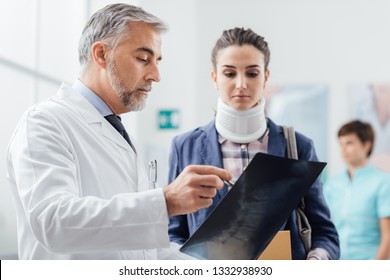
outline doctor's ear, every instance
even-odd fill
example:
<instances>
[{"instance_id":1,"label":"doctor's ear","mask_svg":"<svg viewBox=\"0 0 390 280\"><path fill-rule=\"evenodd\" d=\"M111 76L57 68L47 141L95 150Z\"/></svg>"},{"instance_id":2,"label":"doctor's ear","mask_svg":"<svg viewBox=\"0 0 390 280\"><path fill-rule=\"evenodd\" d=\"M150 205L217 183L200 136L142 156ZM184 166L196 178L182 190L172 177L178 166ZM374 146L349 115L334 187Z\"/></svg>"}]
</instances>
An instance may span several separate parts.
<instances>
[{"instance_id":1,"label":"doctor's ear","mask_svg":"<svg viewBox=\"0 0 390 280\"><path fill-rule=\"evenodd\" d=\"M106 44L100 41L97 41L92 45L91 50L92 59L95 63L97 65L101 68L106 68L108 62L107 59L109 52L109 50Z\"/></svg>"},{"instance_id":2,"label":"doctor's ear","mask_svg":"<svg viewBox=\"0 0 390 280\"><path fill-rule=\"evenodd\" d=\"M215 72L213 71L212 70L210 74L213 81L214 85L217 90L219 90L217 82L217 76Z\"/></svg>"}]
</instances>

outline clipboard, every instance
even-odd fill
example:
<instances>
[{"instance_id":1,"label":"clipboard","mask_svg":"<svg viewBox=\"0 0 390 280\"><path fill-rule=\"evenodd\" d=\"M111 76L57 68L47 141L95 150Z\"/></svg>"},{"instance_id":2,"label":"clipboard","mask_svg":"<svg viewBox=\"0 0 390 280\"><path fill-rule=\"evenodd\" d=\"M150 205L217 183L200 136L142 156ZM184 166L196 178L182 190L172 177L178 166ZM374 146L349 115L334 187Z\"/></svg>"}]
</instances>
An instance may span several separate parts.
<instances>
[{"instance_id":1,"label":"clipboard","mask_svg":"<svg viewBox=\"0 0 390 280\"><path fill-rule=\"evenodd\" d=\"M291 213L297 206L302 197L319 176L327 164L323 162L314 162L303 160L297 160L260 153L257 153L253 159L228 193L197 230L181 247L180 251L199 259L216 260L220 259L255 260L259 257L279 230L283 227Z\"/></svg>"},{"instance_id":2,"label":"clipboard","mask_svg":"<svg viewBox=\"0 0 390 280\"><path fill-rule=\"evenodd\" d=\"M288 230L280 230L282 231L278 231L276 235L274 236L272 240L258 258L258 260L291 260L292 258L291 241L290 231Z\"/></svg>"}]
</instances>

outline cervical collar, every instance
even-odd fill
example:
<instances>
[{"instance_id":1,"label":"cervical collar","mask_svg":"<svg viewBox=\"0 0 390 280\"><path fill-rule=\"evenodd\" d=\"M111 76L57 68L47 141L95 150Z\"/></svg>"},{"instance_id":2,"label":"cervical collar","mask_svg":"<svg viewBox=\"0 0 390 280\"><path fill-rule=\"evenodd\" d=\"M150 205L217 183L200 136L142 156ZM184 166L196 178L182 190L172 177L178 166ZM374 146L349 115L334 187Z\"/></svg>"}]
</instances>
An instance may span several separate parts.
<instances>
[{"instance_id":1,"label":"cervical collar","mask_svg":"<svg viewBox=\"0 0 390 280\"><path fill-rule=\"evenodd\" d=\"M217 106L216 121L215 123L217 132L226 139L235 143L243 144L252 142L260 138L266 130L267 126L264 109L265 105L265 101L262 97L258 104L253 108L246 110L237 110L227 105L219 97Z\"/></svg>"}]
</instances>

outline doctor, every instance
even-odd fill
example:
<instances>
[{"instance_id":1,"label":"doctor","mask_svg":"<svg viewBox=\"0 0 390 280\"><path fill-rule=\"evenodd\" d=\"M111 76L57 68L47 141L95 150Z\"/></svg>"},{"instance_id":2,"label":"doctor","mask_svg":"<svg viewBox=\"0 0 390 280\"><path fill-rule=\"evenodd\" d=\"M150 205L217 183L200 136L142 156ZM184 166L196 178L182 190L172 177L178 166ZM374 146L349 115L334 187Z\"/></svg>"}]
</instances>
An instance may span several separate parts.
<instances>
[{"instance_id":1,"label":"doctor","mask_svg":"<svg viewBox=\"0 0 390 280\"><path fill-rule=\"evenodd\" d=\"M82 69L80 78L72 86L62 85L55 97L31 107L22 117L11 139L7 157L8 179L16 206L19 250L19 259L130 259L187 258L169 243L168 224L170 216L190 213L211 205L217 190L222 188L224 180L232 178L228 171L210 166L189 166L174 182L162 189L150 190L146 171L137 153L137 146L127 134L117 116L125 112L141 110L150 91L152 83L160 80L158 64L161 59L161 42L160 33L166 29L164 23L156 17L137 7L125 4L114 4L105 7L94 14L85 27L80 40L79 57Z\"/></svg>"}]
</instances>

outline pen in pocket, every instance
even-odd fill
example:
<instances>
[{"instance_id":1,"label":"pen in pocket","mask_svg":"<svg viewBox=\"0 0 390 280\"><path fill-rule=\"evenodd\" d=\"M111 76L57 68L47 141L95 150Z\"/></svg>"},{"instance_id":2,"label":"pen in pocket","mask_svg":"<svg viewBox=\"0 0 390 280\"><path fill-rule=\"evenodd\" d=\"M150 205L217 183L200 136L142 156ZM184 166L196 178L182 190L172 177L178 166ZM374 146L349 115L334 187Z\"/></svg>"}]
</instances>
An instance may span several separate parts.
<instances>
[{"instance_id":1,"label":"pen in pocket","mask_svg":"<svg viewBox=\"0 0 390 280\"><path fill-rule=\"evenodd\" d=\"M153 190L156 186L157 178L157 161L155 160L153 160L149 162L149 182L152 189L153 187Z\"/></svg>"}]
</instances>

